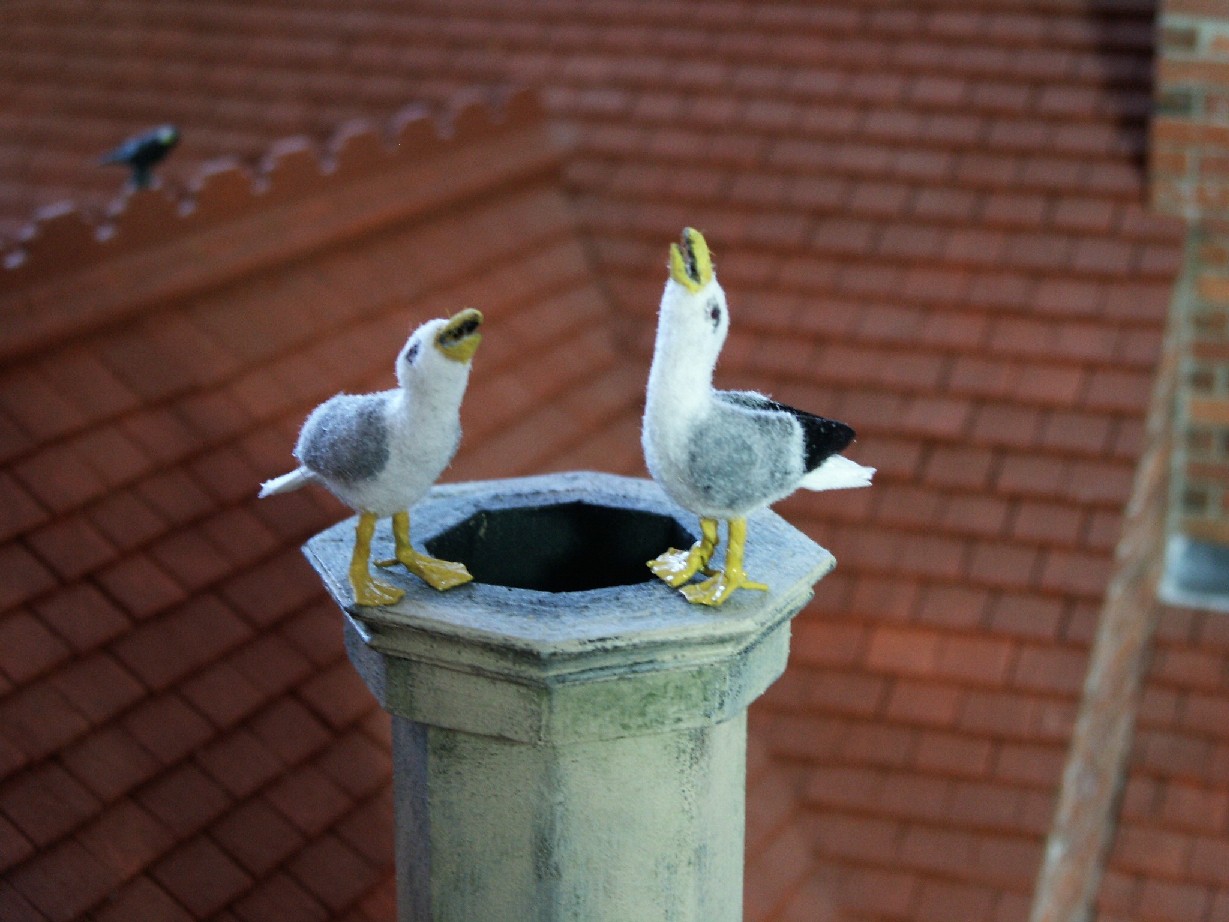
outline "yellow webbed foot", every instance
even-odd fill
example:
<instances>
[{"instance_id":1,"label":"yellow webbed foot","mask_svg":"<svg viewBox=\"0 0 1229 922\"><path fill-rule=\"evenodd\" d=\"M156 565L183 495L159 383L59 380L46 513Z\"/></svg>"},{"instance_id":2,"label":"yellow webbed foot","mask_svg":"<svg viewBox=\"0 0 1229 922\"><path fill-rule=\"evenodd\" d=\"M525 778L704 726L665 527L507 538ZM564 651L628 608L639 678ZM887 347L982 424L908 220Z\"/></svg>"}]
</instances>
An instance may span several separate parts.
<instances>
[{"instance_id":1,"label":"yellow webbed foot","mask_svg":"<svg viewBox=\"0 0 1229 922\"><path fill-rule=\"evenodd\" d=\"M670 586L676 588L691 579L707 562L707 557L701 551L701 544L699 542L687 551L671 548L646 564L650 570L660 579Z\"/></svg>"},{"instance_id":2,"label":"yellow webbed foot","mask_svg":"<svg viewBox=\"0 0 1229 922\"><path fill-rule=\"evenodd\" d=\"M683 587L680 591L690 603L714 606L720 606L738 589L768 591L767 584L750 580L742 570L717 570L709 579L696 584Z\"/></svg>"},{"instance_id":3,"label":"yellow webbed foot","mask_svg":"<svg viewBox=\"0 0 1229 922\"><path fill-rule=\"evenodd\" d=\"M369 576L364 580L350 579L357 605L370 607L392 605L399 601L404 595L404 590L378 581Z\"/></svg>"},{"instance_id":4,"label":"yellow webbed foot","mask_svg":"<svg viewBox=\"0 0 1229 922\"><path fill-rule=\"evenodd\" d=\"M671 548L647 563L650 570L665 583L673 588L679 587L706 568L715 550L718 538L717 529L717 521L713 519L701 518L700 523L702 538L686 551Z\"/></svg>"},{"instance_id":5,"label":"yellow webbed foot","mask_svg":"<svg viewBox=\"0 0 1229 922\"><path fill-rule=\"evenodd\" d=\"M746 534L746 523L744 518L736 518L729 521L729 539L724 570L704 570L712 576L698 584L685 586L680 590L690 603L720 607L736 589L769 590L766 584L750 580L742 568Z\"/></svg>"},{"instance_id":6,"label":"yellow webbed foot","mask_svg":"<svg viewBox=\"0 0 1229 922\"><path fill-rule=\"evenodd\" d=\"M462 563L440 560L418 552L413 547L410 541L410 524L408 512L399 512L392 515L392 527L395 544L395 559L377 561L378 567L389 567L399 562L412 573L437 590L444 591L471 581L473 577Z\"/></svg>"},{"instance_id":7,"label":"yellow webbed foot","mask_svg":"<svg viewBox=\"0 0 1229 922\"><path fill-rule=\"evenodd\" d=\"M473 577L463 563L447 561L420 554L410 549L399 549L395 559L377 561L377 566L386 567L401 563L412 573L437 590L444 591L471 581Z\"/></svg>"}]
</instances>

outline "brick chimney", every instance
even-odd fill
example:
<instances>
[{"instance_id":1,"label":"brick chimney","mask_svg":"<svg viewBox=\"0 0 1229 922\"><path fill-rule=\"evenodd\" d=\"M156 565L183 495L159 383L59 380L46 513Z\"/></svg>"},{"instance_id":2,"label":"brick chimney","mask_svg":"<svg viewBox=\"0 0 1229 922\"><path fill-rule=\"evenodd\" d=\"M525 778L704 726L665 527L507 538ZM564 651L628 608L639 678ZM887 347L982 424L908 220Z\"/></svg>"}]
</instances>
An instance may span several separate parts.
<instances>
[{"instance_id":1,"label":"brick chimney","mask_svg":"<svg viewBox=\"0 0 1229 922\"><path fill-rule=\"evenodd\" d=\"M1154 206L1187 219L1190 225L1185 270L1175 293L1173 332L1178 359L1172 489L1170 497L1170 538L1162 597L1171 603L1229 609L1229 251L1229 8L1220 0L1165 0L1159 25L1160 37L1150 165Z\"/></svg>"}]
</instances>

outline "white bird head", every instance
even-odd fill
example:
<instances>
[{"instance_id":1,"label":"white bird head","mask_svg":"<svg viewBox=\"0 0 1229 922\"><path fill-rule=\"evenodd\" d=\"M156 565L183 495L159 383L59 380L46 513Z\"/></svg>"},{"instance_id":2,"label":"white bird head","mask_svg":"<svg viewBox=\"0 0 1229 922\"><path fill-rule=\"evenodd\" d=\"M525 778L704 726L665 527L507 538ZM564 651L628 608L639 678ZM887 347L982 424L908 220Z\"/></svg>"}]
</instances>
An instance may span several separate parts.
<instances>
[{"instance_id":1,"label":"white bird head","mask_svg":"<svg viewBox=\"0 0 1229 922\"><path fill-rule=\"evenodd\" d=\"M684 228L680 243L671 244L669 263L670 274L662 297L659 322L659 344L674 346L689 356L689 361L713 368L728 333L729 319L725 294L716 278L710 251L701 233L691 228Z\"/></svg>"},{"instance_id":2,"label":"white bird head","mask_svg":"<svg viewBox=\"0 0 1229 922\"><path fill-rule=\"evenodd\" d=\"M480 329L483 319L482 312L472 308L467 308L447 319L439 318L428 321L416 329L407 341L397 360L396 372L399 383L405 389L464 387L467 381L473 356L482 340Z\"/></svg>"}]
</instances>

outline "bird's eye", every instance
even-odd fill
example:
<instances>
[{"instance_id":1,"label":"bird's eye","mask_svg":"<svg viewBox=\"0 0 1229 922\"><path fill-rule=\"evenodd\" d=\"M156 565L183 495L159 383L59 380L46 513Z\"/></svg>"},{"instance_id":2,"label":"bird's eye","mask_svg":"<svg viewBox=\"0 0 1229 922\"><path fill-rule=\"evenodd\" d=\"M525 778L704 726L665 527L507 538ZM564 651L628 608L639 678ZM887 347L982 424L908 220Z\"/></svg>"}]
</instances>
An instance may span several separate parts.
<instances>
[{"instance_id":1,"label":"bird's eye","mask_svg":"<svg viewBox=\"0 0 1229 922\"><path fill-rule=\"evenodd\" d=\"M414 342L407 350L404 356L404 359L407 364L412 364L416 358L420 350L420 343Z\"/></svg>"},{"instance_id":2,"label":"bird's eye","mask_svg":"<svg viewBox=\"0 0 1229 922\"><path fill-rule=\"evenodd\" d=\"M709 317L715 330L720 325L721 309L718 303L714 300L708 302L709 312Z\"/></svg>"}]
</instances>

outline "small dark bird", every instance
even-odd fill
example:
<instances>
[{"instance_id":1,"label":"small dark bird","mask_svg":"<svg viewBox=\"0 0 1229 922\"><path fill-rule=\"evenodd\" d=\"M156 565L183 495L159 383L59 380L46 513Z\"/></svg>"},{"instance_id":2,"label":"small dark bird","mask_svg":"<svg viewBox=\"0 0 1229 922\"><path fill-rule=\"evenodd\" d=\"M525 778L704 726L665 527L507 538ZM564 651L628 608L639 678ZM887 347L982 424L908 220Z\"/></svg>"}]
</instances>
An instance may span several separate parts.
<instances>
[{"instance_id":1,"label":"small dark bird","mask_svg":"<svg viewBox=\"0 0 1229 922\"><path fill-rule=\"evenodd\" d=\"M142 134L130 138L114 150L102 157L99 162L102 165L118 164L130 167L132 171L131 181L134 188L141 189L146 188L151 184L153 167L164 159L180 140L180 133L175 125L165 124Z\"/></svg>"}]
</instances>

